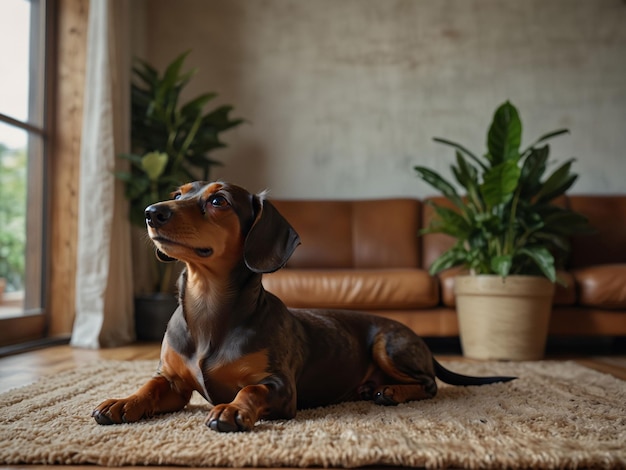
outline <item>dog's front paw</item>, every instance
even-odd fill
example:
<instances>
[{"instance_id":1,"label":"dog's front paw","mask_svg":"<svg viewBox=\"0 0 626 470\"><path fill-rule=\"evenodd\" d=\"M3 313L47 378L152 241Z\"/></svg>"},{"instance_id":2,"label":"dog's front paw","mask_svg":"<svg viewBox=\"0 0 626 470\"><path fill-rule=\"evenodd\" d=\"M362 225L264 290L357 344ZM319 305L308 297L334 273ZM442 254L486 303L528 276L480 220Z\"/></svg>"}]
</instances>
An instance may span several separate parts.
<instances>
[{"instance_id":1,"label":"dog's front paw","mask_svg":"<svg viewBox=\"0 0 626 470\"><path fill-rule=\"evenodd\" d=\"M91 415L98 424L105 425L127 423L138 421L145 416L145 409L140 400L133 397L122 399L110 399L103 402L94 409Z\"/></svg>"},{"instance_id":2,"label":"dog's front paw","mask_svg":"<svg viewBox=\"0 0 626 470\"><path fill-rule=\"evenodd\" d=\"M212 430L220 432L233 432L248 431L252 429L256 421L256 416L253 416L248 410L232 404L221 404L213 407L209 413L205 424Z\"/></svg>"},{"instance_id":3,"label":"dog's front paw","mask_svg":"<svg viewBox=\"0 0 626 470\"><path fill-rule=\"evenodd\" d=\"M393 387L388 386L384 386L376 391L374 398L374 402L379 405L388 406L395 406L400 403L394 398L395 391Z\"/></svg>"}]
</instances>

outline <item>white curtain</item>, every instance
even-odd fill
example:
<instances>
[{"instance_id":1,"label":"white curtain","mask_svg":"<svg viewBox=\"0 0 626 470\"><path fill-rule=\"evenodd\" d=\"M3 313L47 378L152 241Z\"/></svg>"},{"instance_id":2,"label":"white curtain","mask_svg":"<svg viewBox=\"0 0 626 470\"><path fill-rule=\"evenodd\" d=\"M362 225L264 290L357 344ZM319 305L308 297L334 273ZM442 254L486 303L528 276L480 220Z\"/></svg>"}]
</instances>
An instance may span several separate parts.
<instances>
[{"instance_id":1,"label":"white curtain","mask_svg":"<svg viewBox=\"0 0 626 470\"><path fill-rule=\"evenodd\" d=\"M92 348L115 346L131 342L134 338L132 270L128 210L121 182L116 180L114 173L121 160L115 156L129 149L129 85L130 81L129 8L128 0L91 0L89 10L87 56L81 146L77 260L76 291L76 313L71 342L73 346Z\"/></svg>"}]
</instances>

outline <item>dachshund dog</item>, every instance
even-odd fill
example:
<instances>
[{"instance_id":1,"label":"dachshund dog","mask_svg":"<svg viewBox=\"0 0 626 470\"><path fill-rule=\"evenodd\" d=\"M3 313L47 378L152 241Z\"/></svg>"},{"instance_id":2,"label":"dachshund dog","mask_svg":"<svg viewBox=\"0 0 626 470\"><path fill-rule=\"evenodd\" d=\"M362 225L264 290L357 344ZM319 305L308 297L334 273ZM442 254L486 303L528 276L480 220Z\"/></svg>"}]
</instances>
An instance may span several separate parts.
<instances>
[{"instance_id":1,"label":"dachshund dog","mask_svg":"<svg viewBox=\"0 0 626 470\"><path fill-rule=\"evenodd\" d=\"M298 234L263 195L254 195L237 186L220 182L193 182L180 187L171 200L149 206L145 212L149 236L156 246L158 256L162 261L181 260L186 266L179 279L179 306L170 320L162 343L159 367L155 375L135 393L126 398L105 400L91 414L99 424L129 423L160 413L173 412L184 408L195 390L212 404L206 422L209 428L220 432L249 431L259 419L292 419L298 409L356 400L372 400L379 405L394 405L408 401L432 398L437 392L436 378L454 385L478 385L511 380L515 377L467 377L447 370L436 361L422 339L404 325L375 315L337 310L291 309L262 287L261 277L284 266L300 242Z\"/></svg>"}]
</instances>

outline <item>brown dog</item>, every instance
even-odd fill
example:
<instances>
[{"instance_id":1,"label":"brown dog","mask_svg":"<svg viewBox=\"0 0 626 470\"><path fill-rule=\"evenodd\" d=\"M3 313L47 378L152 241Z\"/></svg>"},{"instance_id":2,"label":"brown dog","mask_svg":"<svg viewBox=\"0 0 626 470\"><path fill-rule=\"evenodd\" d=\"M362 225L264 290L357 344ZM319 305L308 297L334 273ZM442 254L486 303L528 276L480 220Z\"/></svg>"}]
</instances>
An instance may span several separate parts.
<instances>
[{"instance_id":1,"label":"brown dog","mask_svg":"<svg viewBox=\"0 0 626 470\"><path fill-rule=\"evenodd\" d=\"M437 390L435 376L454 385L478 385L514 379L510 377L467 377L449 371L436 362L422 339L402 324L372 315L347 311L289 309L276 297L262 288L261 275L282 268L299 243L299 237L292 227L262 195L253 195L239 187L224 183L195 182L182 186L171 200L149 206L145 211L149 234L162 260L179 259L187 265L179 280L179 306L171 318L162 344L160 364L156 375L135 393L127 398L105 400L91 414L99 424L127 423L156 414L180 410L187 404L194 389L215 406L208 413L207 426L216 431L249 431L259 419L293 419L297 409L353 400L371 400L384 406L434 397Z\"/></svg>"}]
</instances>

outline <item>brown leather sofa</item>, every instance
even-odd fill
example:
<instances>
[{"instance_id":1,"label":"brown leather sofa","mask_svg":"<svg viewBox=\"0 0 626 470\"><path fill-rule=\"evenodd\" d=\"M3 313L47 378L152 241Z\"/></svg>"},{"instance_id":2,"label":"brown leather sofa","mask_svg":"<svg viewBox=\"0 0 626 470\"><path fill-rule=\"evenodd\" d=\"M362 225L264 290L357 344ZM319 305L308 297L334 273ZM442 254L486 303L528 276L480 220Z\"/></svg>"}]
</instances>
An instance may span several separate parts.
<instances>
[{"instance_id":1,"label":"brown leather sofa","mask_svg":"<svg viewBox=\"0 0 626 470\"><path fill-rule=\"evenodd\" d=\"M428 275L428 266L454 242L448 237L440 234L418 235L419 230L427 225L432 216L432 208L419 199L352 200L272 200L274 204L300 234L302 245L298 247L284 269L264 277L263 282L266 289L276 294L290 307L353 309L365 311L398 320L423 336L438 337L459 335L453 292L455 269L435 277ZM550 335L611 336L626 336L626 196L569 196L563 203L587 216L597 233L573 239L569 267L560 273L568 287L557 286L550 328Z\"/></svg>"}]
</instances>

